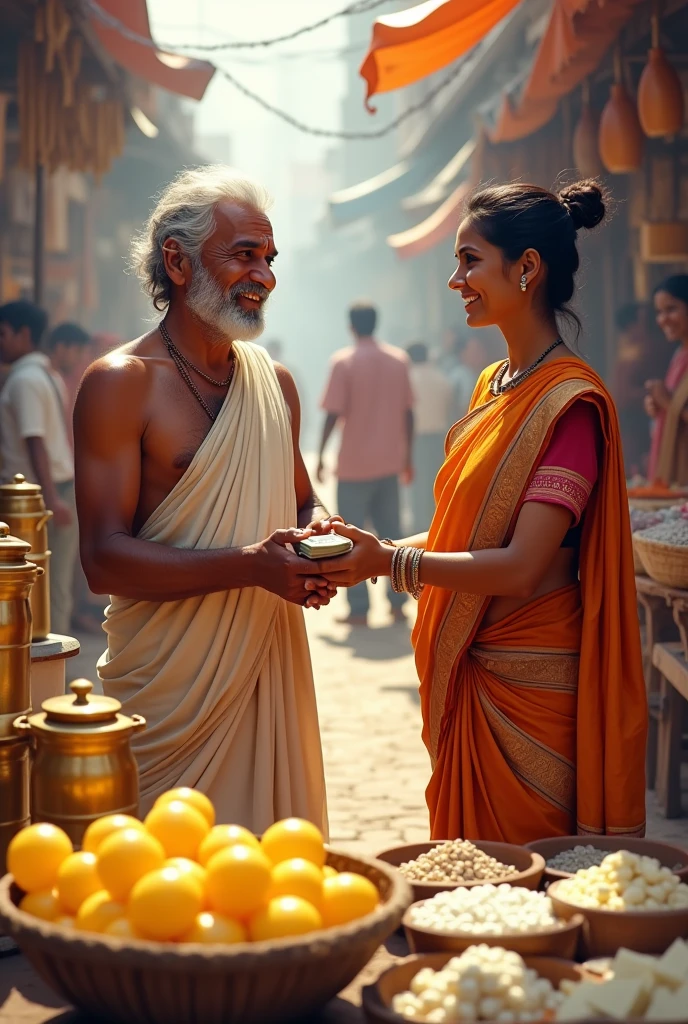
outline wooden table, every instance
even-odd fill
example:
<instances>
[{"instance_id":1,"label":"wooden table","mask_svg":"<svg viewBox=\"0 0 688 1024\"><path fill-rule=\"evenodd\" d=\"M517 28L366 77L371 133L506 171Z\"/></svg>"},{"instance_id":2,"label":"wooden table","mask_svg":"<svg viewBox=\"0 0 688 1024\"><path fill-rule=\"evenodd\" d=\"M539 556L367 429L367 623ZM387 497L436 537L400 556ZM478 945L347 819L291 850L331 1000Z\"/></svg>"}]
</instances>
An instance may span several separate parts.
<instances>
[{"instance_id":1,"label":"wooden table","mask_svg":"<svg viewBox=\"0 0 688 1024\"><path fill-rule=\"evenodd\" d=\"M667 819L682 816L681 769L683 757L683 736L687 721L688 695L688 660L683 643L655 643L652 653L652 663L659 675L660 684L656 774L656 790L658 802Z\"/></svg>"},{"instance_id":2,"label":"wooden table","mask_svg":"<svg viewBox=\"0 0 688 1024\"><path fill-rule=\"evenodd\" d=\"M77 1012L62 1000L40 979L26 959L21 954L0 958L0 1024L97 1024L102 1019L83 1013ZM386 968L408 953L405 941L400 935L394 934L384 947L380 947L371 961L351 985L327 1005L322 1012L309 1018L309 1024L363 1024L365 1018L360 1006L360 994L363 987L373 983Z\"/></svg>"},{"instance_id":3,"label":"wooden table","mask_svg":"<svg viewBox=\"0 0 688 1024\"><path fill-rule=\"evenodd\" d=\"M649 724L646 762L647 788L656 789L660 761L659 736L667 737L667 715L678 706L671 695L666 692L661 670L655 662L654 652L656 645L671 644L676 641L685 658L688 658L688 591L665 586L643 575L635 576L638 602L644 613L645 634L644 655L644 666L649 714ZM672 817L680 816L680 763L676 774L679 790L679 811L666 815ZM675 789L675 785L670 787L665 776L660 787L666 797L667 788ZM661 752L662 770L667 770L667 750ZM659 800L664 806L667 801ZM669 698L672 705L666 705Z\"/></svg>"}]
</instances>

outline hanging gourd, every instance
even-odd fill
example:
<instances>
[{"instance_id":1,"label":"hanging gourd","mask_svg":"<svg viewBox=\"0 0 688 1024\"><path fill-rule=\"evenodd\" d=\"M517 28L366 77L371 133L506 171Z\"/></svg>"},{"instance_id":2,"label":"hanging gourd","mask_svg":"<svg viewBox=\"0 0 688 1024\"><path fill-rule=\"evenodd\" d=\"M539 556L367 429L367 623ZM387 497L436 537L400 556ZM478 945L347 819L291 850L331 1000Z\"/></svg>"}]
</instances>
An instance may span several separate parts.
<instances>
[{"instance_id":1,"label":"hanging gourd","mask_svg":"<svg viewBox=\"0 0 688 1024\"><path fill-rule=\"evenodd\" d=\"M623 82L621 58L620 52L617 47L614 58L615 80L611 87L610 96L601 114L599 132L599 151L603 164L610 173L621 174L634 172L641 166L643 151L643 136L635 105Z\"/></svg>"},{"instance_id":2,"label":"hanging gourd","mask_svg":"<svg viewBox=\"0 0 688 1024\"><path fill-rule=\"evenodd\" d=\"M598 144L599 118L593 110L590 103L590 95L589 84L586 79L583 84L581 113L573 134L572 146L575 166L582 178L597 178L605 172L600 158Z\"/></svg>"},{"instance_id":3,"label":"hanging gourd","mask_svg":"<svg viewBox=\"0 0 688 1024\"><path fill-rule=\"evenodd\" d=\"M643 131L649 138L672 136L677 134L682 130L684 119L684 97L682 83L678 74L668 60L664 51L660 46L659 15L657 5L652 16L652 46L648 55L648 62L641 75L638 90L638 114Z\"/></svg>"}]
</instances>

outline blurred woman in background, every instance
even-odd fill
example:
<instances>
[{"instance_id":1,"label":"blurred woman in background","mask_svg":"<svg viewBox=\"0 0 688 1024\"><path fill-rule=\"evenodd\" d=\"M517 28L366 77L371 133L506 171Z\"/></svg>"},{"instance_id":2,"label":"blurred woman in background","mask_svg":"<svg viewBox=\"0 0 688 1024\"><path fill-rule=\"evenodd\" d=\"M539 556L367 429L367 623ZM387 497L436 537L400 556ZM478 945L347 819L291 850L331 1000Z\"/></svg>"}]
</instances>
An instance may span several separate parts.
<instances>
[{"instance_id":1,"label":"blurred woman in background","mask_svg":"<svg viewBox=\"0 0 688 1024\"><path fill-rule=\"evenodd\" d=\"M645 410L653 421L652 438L648 475L651 482L660 481L667 485L688 485L688 274L669 276L654 291L654 304L657 323L669 342L677 346L664 380L649 380L646 385Z\"/></svg>"}]
</instances>

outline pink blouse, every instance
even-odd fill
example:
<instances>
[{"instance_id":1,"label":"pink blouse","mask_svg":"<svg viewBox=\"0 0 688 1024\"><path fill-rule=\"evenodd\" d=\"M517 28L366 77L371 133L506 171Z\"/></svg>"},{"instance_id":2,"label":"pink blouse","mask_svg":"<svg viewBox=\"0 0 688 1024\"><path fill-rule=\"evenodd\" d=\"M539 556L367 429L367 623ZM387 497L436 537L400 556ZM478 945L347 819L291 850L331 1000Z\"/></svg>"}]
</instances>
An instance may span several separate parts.
<instances>
[{"instance_id":1,"label":"pink blouse","mask_svg":"<svg viewBox=\"0 0 688 1024\"><path fill-rule=\"evenodd\" d=\"M598 476L598 467L602 438L599 415L592 403L581 400L575 402L557 421L551 439L533 476L523 501L534 501L561 505L570 510L574 517L573 528L579 524Z\"/></svg>"}]
</instances>

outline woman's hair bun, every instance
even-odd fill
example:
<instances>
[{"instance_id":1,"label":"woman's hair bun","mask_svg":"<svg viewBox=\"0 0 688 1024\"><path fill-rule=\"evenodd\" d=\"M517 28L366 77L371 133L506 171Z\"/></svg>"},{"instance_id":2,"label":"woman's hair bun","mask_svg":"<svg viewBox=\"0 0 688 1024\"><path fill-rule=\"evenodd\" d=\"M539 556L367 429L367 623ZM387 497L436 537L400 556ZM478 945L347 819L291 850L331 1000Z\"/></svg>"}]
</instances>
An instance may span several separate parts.
<instances>
[{"instance_id":1,"label":"woman's hair bun","mask_svg":"<svg viewBox=\"0 0 688 1024\"><path fill-rule=\"evenodd\" d=\"M572 220L576 231L581 228L592 229L602 221L605 215L607 195L604 189L595 179L586 179L574 183L562 189L558 194L558 198L569 214Z\"/></svg>"}]
</instances>

